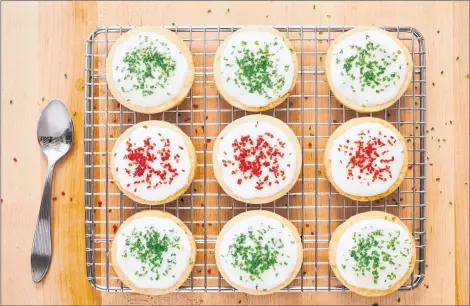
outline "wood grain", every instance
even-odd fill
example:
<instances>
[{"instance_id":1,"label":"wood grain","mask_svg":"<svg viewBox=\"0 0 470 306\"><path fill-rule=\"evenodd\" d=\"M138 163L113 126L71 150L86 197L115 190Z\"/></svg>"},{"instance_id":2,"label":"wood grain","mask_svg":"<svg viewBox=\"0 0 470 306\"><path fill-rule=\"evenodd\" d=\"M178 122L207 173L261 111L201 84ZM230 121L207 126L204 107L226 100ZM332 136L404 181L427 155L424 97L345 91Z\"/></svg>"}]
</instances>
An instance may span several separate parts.
<instances>
[{"instance_id":1,"label":"wood grain","mask_svg":"<svg viewBox=\"0 0 470 306\"><path fill-rule=\"evenodd\" d=\"M469 304L468 248L469 178L468 150L469 142L469 81L467 77L469 64L469 6L468 2L308 2L300 3L278 2L158 2L1 2L2 42L2 87L1 98L2 163L1 174L2 184L1 205L2 225L2 290L1 303L6 304L313 304L463 304ZM84 42L89 32L100 25L169 25L173 22L180 25L191 24L298 24L323 25L410 25L422 32L426 40L427 80L427 129L435 128L428 135L427 147L429 159L427 169L427 269L424 284L414 291L395 293L383 298L365 298L349 293L283 293L262 297L254 297L243 294L211 294L207 293L173 294L155 298L134 294L99 293L90 287L85 274L84 241L83 166L83 93ZM73 116L76 134L73 151L57 166L53 193L58 199L53 204L53 264L44 282L38 285L31 281L29 259L31 242L38 213L46 163L36 143L35 134L37 119L41 109L48 100L56 97L65 102Z\"/></svg>"},{"instance_id":2,"label":"wood grain","mask_svg":"<svg viewBox=\"0 0 470 306\"><path fill-rule=\"evenodd\" d=\"M468 54L469 47L469 39L464 39L460 42L454 40L453 51L454 56L453 69L453 74L454 84L453 89L454 101L454 120L452 124L453 133L449 131L454 137L454 164L455 172L453 184L454 190L454 198L449 201L449 205L453 205L455 220L455 270L456 294L455 299L457 304L464 305L469 304L470 299L468 287L470 282L469 277L469 269L463 268L462 263L468 264L469 260L469 247L468 243L469 223L469 216L470 212L469 207L469 185L470 181L469 174L469 137L460 137L460 135L469 135L469 104L462 101L469 101L470 97L469 92L469 57L460 54ZM454 36L467 35L466 30L470 27L468 13L468 4L460 3L454 3L453 7L454 13Z\"/></svg>"}]
</instances>

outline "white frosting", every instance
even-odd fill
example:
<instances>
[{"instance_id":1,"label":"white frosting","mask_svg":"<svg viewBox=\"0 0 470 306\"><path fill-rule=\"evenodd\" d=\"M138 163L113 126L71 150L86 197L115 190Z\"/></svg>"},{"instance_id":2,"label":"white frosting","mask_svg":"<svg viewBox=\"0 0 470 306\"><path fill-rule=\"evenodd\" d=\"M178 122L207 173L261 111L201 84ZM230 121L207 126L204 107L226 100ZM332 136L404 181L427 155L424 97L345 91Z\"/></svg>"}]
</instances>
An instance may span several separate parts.
<instances>
[{"instance_id":1,"label":"white frosting","mask_svg":"<svg viewBox=\"0 0 470 306\"><path fill-rule=\"evenodd\" d=\"M252 216L241 220L232 226L225 234L219 246L218 263L222 266L225 273L233 283L248 289L255 289L260 291L273 289L281 284L290 277L296 265L298 256L297 248L295 242L295 238L290 230L282 223L276 219L263 216ZM283 246L278 249L279 253L277 257L276 264L265 271L260 275L260 279L255 277L250 278L250 274L239 268L239 265L233 265L234 261L233 250L229 247L234 244L241 233L247 236L245 246L255 246L253 240L249 238L249 231L252 231L256 238L262 238L261 246L264 247L268 242L275 241L276 245Z\"/></svg>"},{"instance_id":2,"label":"white frosting","mask_svg":"<svg viewBox=\"0 0 470 306\"><path fill-rule=\"evenodd\" d=\"M339 188L348 194L358 196L372 196L386 192L395 182L399 176L403 165L403 154L404 148L396 135L389 129L379 124L367 122L353 126L334 141L330 151L331 169L331 173L333 180ZM384 146L376 145L371 145L371 154L372 158L367 158L362 165L366 165L371 162L374 170L386 169L388 166L390 171L382 170L383 180L378 177L374 180L375 171L360 171L365 167L353 166L353 162L361 159L355 157L360 147L364 149L369 141L373 142L373 138L380 139ZM367 156L365 150L361 150L359 156ZM365 144L361 146L355 141L363 141ZM348 170L352 170L352 178L349 174ZM393 161L389 162L383 161L393 159ZM375 156L376 151L379 157ZM350 164L351 158L354 159Z\"/></svg>"},{"instance_id":3,"label":"white frosting","mask_svg":"<svg viewBox=\"0 0 470 306\"><path fill-rule=\"evenodd\" d=\"M188 62L181 50L162 34L151 32L141 32L133 35L127 39L125 43L115 47L116 49L112 62L113 78L116 87L128 102L139 106L146 107L158 106L179 95L185 81L188 71ZM159 81L159 77L162 76L161 70L153 68L152 72L155 77L146 81L149 86L156 86L152 90L152 94L144 95L141 89L133 89L133 86L139 84L135 76L133 79L128 78L125 80L126 75L128 75L128 64L124 62L127 53L139 49L148 48L146 47L156 48L160 53L169 54L175 63L175 70L171 73L166 82ZM156 83L164 84L163 88ZM143 63L140 67L144 68Z\"/></svg>"},{"instance_id":4,"label":"white frosting","mask_svg":"<svg viewBox=\"0 0 470 306\"><path fill-rule=\"evenodd\" d=\"M221 55L220 64L221 81L228 95L237 101L249 107L262 107L276 100L290 89L294 76L294 63L292 57L291 51L283 41L282 37L277 36L270 32L258 31L241 31L232 35ZM235 62L243 57L243 50L247 49L255 53L259 50L264 48L267 43L271 56L269 57L272 62L273 67L268 68L271 81L275 82L277 78L274 74L276 71L278 77L283 79L284 83L282 86L270 88L263 86L264 93L255 92L251 93L246 87L234 82L238 79L237 74L241 69L239 65Z\"/></svg>"},{"instance_id":5,"label":"white frosting","mask_svg":"<svg viewBox=\"0 0 470 306\"><path fill-rule=\"evenodd\" d=\"M116 254L116 261L122 271L132 283L139 288L152 288L165 289L174 285L180 278L190 263L191 251L191 246L189 238L183 230L173 221L167 218L151 217L142 217L134 220L121 230L115 238L117 243ZM174 244L170 245L167 252L163 252L163 259L162 264L155 272L149 271L144 275L135 275L144 269L149 269L148 264L144 264L129 251L129 246L126 246L126 240L129 236L131 242L136 240L132 238L133 231L145 233L151 227L160 234L161 239L165 234ZM168 273L164 273L166 269ZM157 281L157 273L159 276Z\"/></svg>"},{"instance_id":6,"label":"white frosting","mask_svg":"<svg viewBox=\"0 0 470 306\"><path fill-rule=\"evenodd\" d=\"M170 129L150 125L146 128L142 127L134 130L127 139L121 141L115 151L116 155L114 157L116 178L125 190L145 200L156 201L164 200L186 186L188 182L192 166L189 153L183 139L179 133ZM150 137L150 143L154 145L154 149L150 150L157 158L153 161L147 164L156 171L165 171L168 173L164 183L158 175L153 174L150 180L151 189L146 187L150 184L144 183L134 184L134 182L145 179L151 170L147 169L142 176L133 177L138 164L134 162L129 166L130 162L127 149L129 138L133 149L144 146L144 141ZM162 164L162 159L158 152L164 148L164 143L162 139L170 139L170 158ZM164 168L165 163L170 163L172 169L176 169L178 174L170 183L168 179L170 175L168 168ZM130 169L130 174L125 170ZM159 132L162 136L158 136ZM157 187L154 186L158 183Z\"/></svg>"},{"instance_id":7,"label":"white frosting","mask_svg":"<svg viewBox=\"0 0 470 306\"><path fill-rule=\"evenodd\" d=\"M220 168L222 179L228 188L234 193L246 199L261 198L272 196L287 187L293 179L297 161L294 149L294 145L284 132L274 125L264 121L250 121L238 125L227 133L225 133L219 144L217 155L217 160ZM276 156L279 167L279 172L283 171L284 177L280 173L277 179L270 169L275 163L268 157L260 159L261 163L261 175L257 176L253 174L252 178L245 178L252 173L249 169L244 175L240 168L240 163L235 160L235 155L239 155L239 152L235 152L232 145L236 138L239 142L242 136L249 136L253 143L253 145L246 144L245 148L252 147L258 153L247 158L248 161L253 161L260 151L266 152L266 148L264 149L256 145L256 140L260 134L271 147L277 148L284 157ZM257 183L264 180L267 175L269 179L268 182L262 185L262 189L257 189ZM235 163L234 165L226 163L227 167L224 166L224 161L231 161ZM279 141L285 143L284 149L279 145ZM275 137L271 138L264 133L270 133ZM269 162L269 166L262 165L265 161ZM236 171L235 175L231 171Z\"/></svg>"},{"instance_id":8,"label":"white frosting","mask_svg":"<svg viewBox=\"0 0 470 306\"><path fill-rule=\"evenodd\" d=\"M397 96L404 82L407 71L407 64L404 52L396 42L390 37L380 31L369 30L356 33L342 40L333 48L329 63L331 76L330 81L333 82L332 87L345 98L365 106L382 104L387 102ZM386 67L383 76L389 76L393 74L397 76L394 81L388 82L380 81L380 85L374 88L361 85L360 66L356 66L357 60L353 62L350 73L355 76L354 80L346 74L344 67L346 59L359 54L359 52L351 46L358 46L365 48L368 42L379 45L379 49L370 52L372 57L366 59L366 62L375 61L383 64L383 59L391 64ZM366 39L367 35L371 39ZM379 89L379 94L375 91Z\"/></svg>"},{"instance_id":9,"label":"white frosting","mask_svg":"<svg viewBox=\"0 0 470 306\"><path fill-rule=\"evenodd\" d=\"M393 222L385 220L373 219L375 220L364 220L354 224L346 230L338 242L338 246L336 252L336 259L337 267L340 273L347 282L355 287L373 290L385 290L397 283L407 272L411 264L412 246L407 232L404 228ZM382 231L382 235L373 235L374 239L379 242L377 247L372 247L367 253L369 257L374 250L381 254L380 257L378 272L378 277L375 283L372 271L372 261L370 264L371 269L362 275L362 271L356 271L357 267L355 259L351 255L351 251L358 249L357 245L361 238L366 239L373 232L378 230ZM392 263L383 260L384 256L382 251L391 256ZM386 248L390 242L395 247ZM356 234L356 242L354 242L354 234ZM390 241L395 238L395 242Z\"/></svg>"}]
</instances>

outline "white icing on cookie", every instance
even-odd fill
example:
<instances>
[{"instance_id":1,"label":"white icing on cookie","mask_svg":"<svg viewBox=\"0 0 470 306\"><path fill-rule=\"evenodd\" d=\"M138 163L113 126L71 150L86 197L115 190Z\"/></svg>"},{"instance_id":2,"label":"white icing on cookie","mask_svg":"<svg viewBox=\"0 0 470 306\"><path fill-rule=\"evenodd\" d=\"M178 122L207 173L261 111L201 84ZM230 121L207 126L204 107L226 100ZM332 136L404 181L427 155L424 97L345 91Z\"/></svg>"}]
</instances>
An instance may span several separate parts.
<instances>
[{"instance_id":1,"label":"white icing on cookie","mask_svg":"<svg viewBox=\"0 0 470 306\"><path fill-rule=\"evenodd\" d=\"M404 160L404 149L402 144L395 133L388 128L377 123L366 122L351 127L334 141L330 151L331 169L331 176L336 185L343 191L348 194L356 196L374 196L385 192L393 185L400 175Z\"/></svg>"},{"instance_id":2,"label":"white icing on cookie","mask_svg":"<svg viewBox=\"0 0 470 306\"><path fill-rule=\"evenodd\" d=\"M347 229L339 240L336 252L336 258L337 268L347 283L359 288L363 288L371 290L385 290L394 285L406 274L410 267L412 252L412 245L408 233L404 228L393 222L386 220L373 219L375 220L364 220L356 223Z\"/></svg>"},{"instance_id":3,"label":"white icing on cookie","mask_svg":"<svg viewBox=\"0 0 470 306\"><path fill-rule=\"evenodd\" d=\"M151 217L142 217L134 220L123 228L115 238L117 243L116 256L116 261L122 271L131 282L138 288L153 288L164 289L169 288L176 283L187 268L190 262L191 252L191 245L187 235L174 221L167 218ZM152 246L150 249L147 244L148 240Z\"/></svg>"},{"instance_id":4,"label":"white icing on cookie","mask_svg":"<svg viewBox=\"0 0 470 306\"><path fill-rule=\"evenodd\" d=\"M158 201L163 200L171 196L187 185L192 165L187 147L181 135L177 132L170 129L148 124L146 128L143 126L136 129L130 134L128 138L120 142L115 150L114 163L114 173L121 186L128 192L148 201Z\"/></svg>"},{"instance_id":5,"label":"white icing on cookie","mask_svg":"<svg viewBox=\"0 0 470 306\"><path fill-rule=\"evenodd\" d=\"M246 288L260 291L273 289L287 280L291 275L296 265L298 257L295 238L289 228L277 219L271 218L264 216L252 216L240 220L225 233L219 247L218 262L222 266L225 273L233 283Z\"/></svg>"},{"instance_id":6,"label":"white icing on cookie","mask_svg":"<svg viewBox=\"0 0 470 306\"><path fill-rule=\"evenodd\" d=\"M295 69L292 54L293 50L286 45L281 37L269 32L252 30L254 31L243 31L237 32L231 36L221 56L219 64L220 65L221 81L227 94L235 100L249 107L261 107L269 104L288 92L292 85Z\"/></svg>"},{"instance_id":7,"label":"white icing on cookie","mask_svg":"<svg viewBox=\"0 0 470 306\"><path fill-rule=\"evenodd\" d=\"M217 157L223 181L230 190L241 197L247 199L259 198L272 196L287 187L294 178L297 161L293 143L282 130L270 123L265 121L249 121L238 125L225 134L221 140L218 148Z\"/></svg>"},{"instance_id":8,"label":"white icing on cookie","mask_svg":"<svg viewBox=\"0 0 470 306\"><path fill-rule=\"evenodd\" d=\"M167 38L162 34L151 32L140 32L131 36L122 44L115 46L115 52L112 61L113 80L117 89L121 94L129 103L144 107L158 106L174 98L179 95L187 77L188 69L188 62L181 50Z\"/></svg>"},{"instance_id":9,"label":"white icing on cookie","mask_svg":"<svg viewBox=\"0 0 470 306\"><path fill-rule=\"evenodd\" d=\"M355 33L338 42L333 48L329 63L330 69L330 85L344 98L365 106L378 105L385 103L396 97L405 81L408 68L405 52L391 37L381 31L368 30Z\"/></svg>"}]
</instances>

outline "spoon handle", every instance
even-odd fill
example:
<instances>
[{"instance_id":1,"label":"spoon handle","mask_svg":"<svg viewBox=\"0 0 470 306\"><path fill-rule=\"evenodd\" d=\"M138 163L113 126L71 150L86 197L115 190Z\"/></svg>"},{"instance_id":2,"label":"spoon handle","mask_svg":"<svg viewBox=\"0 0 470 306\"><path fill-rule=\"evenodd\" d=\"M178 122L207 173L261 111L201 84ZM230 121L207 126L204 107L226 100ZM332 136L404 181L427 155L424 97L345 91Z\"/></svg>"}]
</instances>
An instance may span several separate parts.
<instances>
[{"instance_id":1,"label":"spoon handle","mask_svg":"<svg viewBox=\"0 0 470 306\"><path fill-rule=\"evenodd\" d=\"M51 245L51 190L53 174L54 164L48 166L41 204L37 223L32 246L31 253L31 268L33 281L37 283L43 279L49 268L51 261L52 254Z\"/></svg>"}]
</instances>

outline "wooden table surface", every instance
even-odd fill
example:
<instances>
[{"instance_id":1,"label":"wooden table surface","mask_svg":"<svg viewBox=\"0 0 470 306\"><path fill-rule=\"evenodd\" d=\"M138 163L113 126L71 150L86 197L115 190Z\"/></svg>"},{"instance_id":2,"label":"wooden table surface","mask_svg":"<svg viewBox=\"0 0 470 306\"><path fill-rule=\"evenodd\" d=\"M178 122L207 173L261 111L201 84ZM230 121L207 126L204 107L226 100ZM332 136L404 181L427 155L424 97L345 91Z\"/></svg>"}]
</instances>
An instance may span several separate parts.
<instances>
[{"instance_id":1,"label":"wooden table surface","mask_svg":"<svg viewBox=\"0 0 470 306\"><path fill-rule=\"evenodd\" d=\"M2 66L1 114L2 182L1 227L2 249L1 272L2 304L269 304L469 304L469 162L469 2L306 2L300 3L278 2L153 2L39 2L24 2L1 2ZM351 293L283 293L260 297L231 293L218 294L202 293L171 294L160 297L150 297L133 294L100 293L92 288L86 279L85 265L83 165L83 108L84 44L87 36L94 28L104 25L169 25L173 22L180 25L302 24L309 25L410 25L422 32L426 40L427 82L427 125L434 128L427 142L428 161L427 170L427 235L426 276L422 285L414 291L395 293L383 298L364 298ZM53 194L59 199L53 202L53 260L49 273L41 284L31 282L30 263L30 248L38 214L46 164L36 140L36 125L41 110L50 98L58 98L66 103L75 125L74 149L56 166ZM438 142L437 138L445 138L446 142Z\"/></svg>"}]
</instances>

